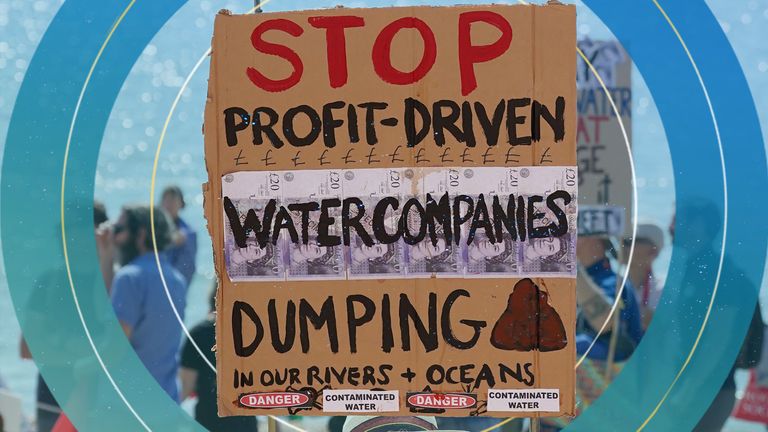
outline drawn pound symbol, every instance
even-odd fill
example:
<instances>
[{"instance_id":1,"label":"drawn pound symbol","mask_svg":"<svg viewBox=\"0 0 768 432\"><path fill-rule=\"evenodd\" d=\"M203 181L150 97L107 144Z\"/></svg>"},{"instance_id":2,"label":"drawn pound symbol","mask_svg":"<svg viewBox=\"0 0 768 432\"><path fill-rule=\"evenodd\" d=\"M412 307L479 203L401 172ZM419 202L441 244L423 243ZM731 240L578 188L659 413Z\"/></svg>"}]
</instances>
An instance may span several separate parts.
<instances>
[{"instance_id":1,"label":"drawn pound symbol","mask_svg":"<svg viewBox=\"0 0 768 432\"><path fill-rule=\"evenodd\" d=\"M550 164L553 162L551 158L550 149L552 148L548 147L547 148L542 155L540 159L540 165L546 164Z\"/></svg>"},{"instance_id":2,"label":"drawn pound symbol","mask_svg":"<svg viewBox=\"0 0 768 432\"><path fill-rule=\"evenodd\" d=\"M238 165L247 165L248 163L246 159L242 154L244 149L240 149L238 154L234 159L236 167Z\"/></svg>"}]
</instances>

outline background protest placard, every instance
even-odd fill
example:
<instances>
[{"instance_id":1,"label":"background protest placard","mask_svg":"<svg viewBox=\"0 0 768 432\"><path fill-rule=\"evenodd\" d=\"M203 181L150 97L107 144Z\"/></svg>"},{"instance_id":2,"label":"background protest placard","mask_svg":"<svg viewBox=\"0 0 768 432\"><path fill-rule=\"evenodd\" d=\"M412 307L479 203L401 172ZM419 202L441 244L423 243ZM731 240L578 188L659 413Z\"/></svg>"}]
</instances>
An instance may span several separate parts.
<instances>
[{"instance_id":1,"label":"background protest placard","mask_svg":"<svg viewBox=\"0 0 768 432\"><path fill-rule=\"evenodd\" d=\"M209 182L205 186L205 207L219 281L217 300L217 356L219 415L355 413L516 416L573 414L574 406L575 247L577 218L575 8L567 5L526 6L484 6L341 9L235 16L223 12L216 17L204 131Z\"/></svg>"},{"instance_id":2,"label":"background protest placard","mask_svg":"<svg viewBox=\"0 0 768 432\"><path fill-rule=\"evenodd\" d=\"M586 39L579 41L579 47L596 71L592 71L581 55L577 55L578 118L577 141L577 155L579 171L579 194L580 204L603 206L614 216L608 218L614 221L613 228L618 218L617 211L623 211L623 221L631 221L632 197L632 184L629 149L621 128L622 123L628 140L632 138L632 96L631 77L632 63L622 46L617 41L595 41ZM595 228L589 228L583 235L609 235L618 237L631 235L631 223L622 223L620 231L604 232ZM594 72L599 75L606 88L602 87ZM591 211L589 219L600 214ZM611 104L610 99L615 103L615 111Z\"/></svg>"}]
</instances>

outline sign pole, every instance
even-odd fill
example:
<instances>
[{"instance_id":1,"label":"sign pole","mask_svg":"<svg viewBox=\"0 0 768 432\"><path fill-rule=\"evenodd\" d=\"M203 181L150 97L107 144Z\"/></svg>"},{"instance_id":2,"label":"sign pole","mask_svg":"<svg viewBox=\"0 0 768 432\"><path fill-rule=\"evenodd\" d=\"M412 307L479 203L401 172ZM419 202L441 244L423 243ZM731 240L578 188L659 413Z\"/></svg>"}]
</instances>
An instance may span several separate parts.
<instances>
[{"instance_id":1,"label":"sign pole","mask_svg":"<svg viewBox=\"0 0 768 432\"><path fill-rule=\"evenodd\" d=\"M612 326L612 332L609 345L609 350L606 363L606 369L604 375L606 381L612 380L612 370L614 362L616 347L618 340L618 333L620 330L620 322L619 317L620 309L618 309L614 314Z\"/></svg>"},{"instance_id":2,"label":"sign pole","mask_svg":"<svg viewBox=\"0 0 768 432\"><path fill-rule=\"evenodd\" d=\"M530 422L530 431L533 432L540 432L540 418L538 417L531 417Z\"/></svg>"},{"instance_id":3,"label":"sign pole","mask_svg":"<svg viewBox=\"0 0 768 432\"><path fill-rule=\"evenodd\" d=\"M618 335L620 331L620 315L623 308L623 302L621 298L618 298L618 306L615 311L612 318L612 330L609 344L609 348L606 363L606 367L604 377L606 381L610 381L612 378L612 372L616 348L618 341ZM617 276L616 292L618 293L620 288L621 278ZM629 271L628 267L626 271Z\"/></svg>"},{"instance_id":4,"label":"sign pole","mask_svg":"<svg viewBox=\"0 0 768 432\"><path fill-rule=\"evenodd\" d=\"M277 422L273 416L268 416L267 418L268 432L277 432ZM254 7L253 14L259 14L263 12L261 6L262 0L254 0Z\"/></svg>"}]
</instances>

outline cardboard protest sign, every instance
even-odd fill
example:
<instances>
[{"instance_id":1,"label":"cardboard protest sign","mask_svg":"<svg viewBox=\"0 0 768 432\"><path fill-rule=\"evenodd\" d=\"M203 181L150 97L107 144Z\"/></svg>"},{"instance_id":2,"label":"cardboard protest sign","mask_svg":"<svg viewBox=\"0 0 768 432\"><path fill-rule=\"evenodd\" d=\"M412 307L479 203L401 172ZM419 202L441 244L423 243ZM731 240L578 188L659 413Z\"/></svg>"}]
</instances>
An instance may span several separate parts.
<instances>
[{"instance_id":1,"label":"cardboard protest sign","mask_svg":"<svg viewBox=\"0 0 768 432\"><path fill-rule=\"evenodd\" d=\"M205 184L205 208L219 282L216 325L219 415L286 414L317 415L369 413L397 414L520 416L573 414L574 406L575 247L577 211L575 45L575 7L555 4L544 6L484 6L341 9L235 16L223 12L216 16L204 131L209 182Z\"/></svg>"},{"instance_id":2,"label":"cardboard protest sign","mask_svg":"<svg viewBox=\"0 0 768 432\"><path fill-rule=\"evenodd\" d=\"M736 418L743 420L764 424L768 423L768 387L760 385L756 379L757 373L754 369L750 373L750 379L741 399L739 399L732 414Z\"/></svg>"},{"instance_id":3,"label":"cardboard protest sign","mask_svg":"<svg viewBox=\"0 0 768 432\"><path fill-rule=\"evenodd\" d=\"M605 91L594 73L581 56L577 56L578 118L577 141L577 153L579 172L579 194L580 204L606 206L623 209L625 221L630 221L633 194L628 150L619 120L623 123L627 136L631 140L632 123L631 112L632 95L631 80L631 60L619 43L615 41L595 41L587 39L579 41L579 46L602 80L615 104L618 115L611 105ZM631 224L625 222L621 232L609 233L620 237L631 235Z\"/></svg>"}]
</instances>

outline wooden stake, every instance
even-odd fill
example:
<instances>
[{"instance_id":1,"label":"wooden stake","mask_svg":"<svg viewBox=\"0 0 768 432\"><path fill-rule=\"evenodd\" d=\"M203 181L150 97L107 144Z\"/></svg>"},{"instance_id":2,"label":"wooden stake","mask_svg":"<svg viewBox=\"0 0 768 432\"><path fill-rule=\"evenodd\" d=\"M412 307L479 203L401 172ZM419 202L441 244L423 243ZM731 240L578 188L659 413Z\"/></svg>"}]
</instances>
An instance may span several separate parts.
<instances>
[{"instance_id":1,"label":"wooden stake","mask_svg":"<svg viewBox=\"0 0 768 432\"><path fill-rule=\"evenodd\" d=\"M267 418L268 424L268 432L277 432L277 422L274 417L270 416Z\"/></svg>"},{"instance_id":2,"label":"wooden stake","mask_svg":"<svg viewBox=\"0 0 768 432\"><path fill-rule=\"evenodd\" d=\"M540 432L540 418L538 417L531 417L530 420L530 432Z\"/></svg>"},{"instance_id":3,"label":"wooden stake","mask_svg":"<svg viewBox=\"0 0 768 432\"><path fill-rule=\"evenodd\" d=\"M604 375L605 381L609 382L612 378L615 353L618 340L619 333L621 329L621 315L624 305L623 301L620 297L616 299L617 305L613 315L612 330L609 344L609 348L606 363L606 369ZM616 285L615 292L618 297L621 286L621 282L623 279L620 268L616 273ZM619 251L613 242L614 246L614 250ZM629 266L627 266L626 271L628 274L629 270Z\"/></svg>"},{"instance_id":4,"label":"wooden stake","mask_svg":"<svg viewBox=\"0 0 768 432\"><path fill-rule=\"evenodd\" d=\"M618 341L618 337L620 330L620 318L623 302L619 298L619 304L614 313L613 318L612 329L606 363L606 369L604 375L604 379L609 382L612 378L614 360L616 348Z\"/></svg>"}]
</instances>

